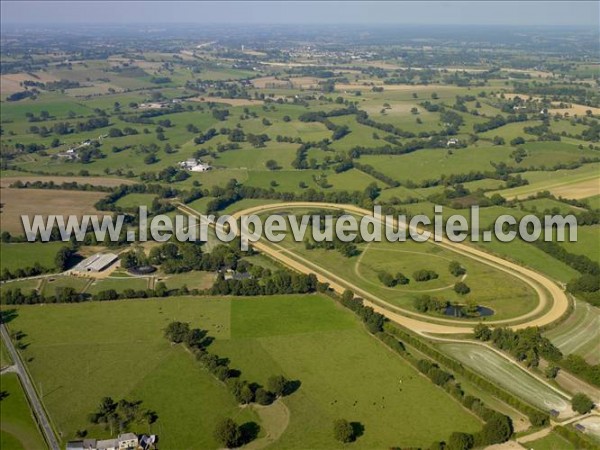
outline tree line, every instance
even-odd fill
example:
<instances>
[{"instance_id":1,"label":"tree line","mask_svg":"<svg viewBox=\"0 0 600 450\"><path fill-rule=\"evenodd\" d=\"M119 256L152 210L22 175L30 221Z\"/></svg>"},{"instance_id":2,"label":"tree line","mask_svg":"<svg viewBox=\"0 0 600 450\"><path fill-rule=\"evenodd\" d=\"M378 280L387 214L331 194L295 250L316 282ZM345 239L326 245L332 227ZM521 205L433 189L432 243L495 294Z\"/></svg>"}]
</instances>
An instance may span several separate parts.
<instances>
[{"instance_id":1,"label":"tree line","mask_svg":"<svg viewBox=\"0 0 600 450\"><path fill-rule=\"evenodd\" d=\"M501 400L525 414L529 419L532 425L536 427L545 425L549 423L549 415L530 405L519 398L506 391L474 371L466 367L459 362L443 353L436 348L408 331L401 328L395 324L387 322L384 327L387 334L400 339L443 366L448 368L459 374L476 385L484 389Z\"/></svg>"},{"instance_id":2,"label":"tree line","mask_svg":"<svg viewBox=\"0 0 600 450\"><path fill-rule=\"evenodd\" d=\"M418 370L423 373L435 384L441 387L461 403L484 420L485 424L482 430L474 435L460 432L453 433L450 437L449 443L459 438L469 444L460 448L469 449L475 446L483 446L503 442L509 439L513 432L510 418L490 408L486 407L482 401L472 396L466 395L454 378L452 374L442 369L436 364L424 359L417 359L408 352L403 342L397 339L394 333L389 331L396 329L384 316L376 312L370 307L364 306L362 298L354 297L352 290L346 290L340 297L328 290L326 286L322 286L321 290L327 293L360 317L366 325L367 330L410 363ZM434 443L432 447L443 448L444 443ZM463 366L452 360L459 367Z\"/></svg>"},{"instance_id":3,"label":"tree line","mask_svg":"<svg viewBox=\"0 0 600 450\"><path fill-rule=\"evenodd\" d=\"M518 360L522 361L530 367L537 367L541 357L551 362L596 386L600 386L600 364L591 365L580 356L572 354L565 357L559 349L547 338L542 335L539 328L533 327L515 331L505 327L492 329L484 324L478 324L474 329L474 338L483 341L490 341L495 347L508 353Z\"/></svg>"},{"instance_id":4,"label":"tree line","mask_svg":"<svg viewBox=\"0 0 600 450\"><path fill-rule=\"evenodd\" d=\"M289 395L299 388L301 382L289 380L281 375L274 375L269 378L265 387L256 382L250 382L241 378L242 372L229 366L229 360L209 352L206 348L212 343L213 338L209 336L206 330L190 327L189 323L174 321L167 325L164 331L165 338L174 344L182 344L186 346L202 366L206 370L218 380L223 383L239 404L246 405L252 403L257 403L263 405L269 405L278 398ZM217 424L214 434L221 444L230 447L236 447L245 443L241 431L230 418Z\"/></svg>"}]
</instances>

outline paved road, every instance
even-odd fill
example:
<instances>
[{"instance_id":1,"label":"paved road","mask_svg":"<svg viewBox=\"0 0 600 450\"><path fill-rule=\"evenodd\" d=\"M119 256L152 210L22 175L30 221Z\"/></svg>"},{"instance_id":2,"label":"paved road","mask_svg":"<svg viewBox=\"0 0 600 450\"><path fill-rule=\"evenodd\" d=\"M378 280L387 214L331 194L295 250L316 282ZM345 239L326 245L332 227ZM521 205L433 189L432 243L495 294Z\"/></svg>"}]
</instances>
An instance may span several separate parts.
<instances>
[{"instance_id":1,"label":"paved road","mask_svg":"<svg viewBox=\"0 0 600 450\"><path fill-rule=\"evenodd\" d=\"M5 324L0 324L0 332L13 361L15 370L19 377L33 411L36 417L48 445L51 450L60 450L59 444L55 436L45 411L31 381L27 372L24 367L22 361L13 344Z\"/></svg>"}]
</instances>

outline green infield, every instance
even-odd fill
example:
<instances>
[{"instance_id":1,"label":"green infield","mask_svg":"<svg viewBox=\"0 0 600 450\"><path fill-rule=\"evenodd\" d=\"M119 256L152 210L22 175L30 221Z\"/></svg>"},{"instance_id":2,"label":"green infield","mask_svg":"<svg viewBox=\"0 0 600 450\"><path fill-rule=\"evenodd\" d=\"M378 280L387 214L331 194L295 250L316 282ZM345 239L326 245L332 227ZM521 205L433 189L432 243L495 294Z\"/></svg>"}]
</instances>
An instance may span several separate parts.
<instances>
[{"instance_id":1,"label":"green infield","mask_svg":"<svg viewBox=\"0 0 600 450\"><path fill-rule=\"evenodd\" d=\"M358 245L359 255L350 257L343 256L339 251L319 249L308 250L303 243L295 243L289 234L280 245L312 263L317 273L320 268L334 273L347 281L389 303L405 309L415 311L414 301L418 297L425 295L462 304L472 303L490 308L494 311L491 320L501 320L521 316L534 309L539 302L532 288L520 280L504 272L428 242L418 243L411 241L396 243L384 242ZM386 272L394 276L400 272L409 280L408 284L398 284L392 287L385 286L379 278L380 272ZM414 273L422 269L434 271L439 277L426 281L415 281ZM467 270L465 276L455 277L449 272L449 263L455 260ZM458 295L453 288L458 281L465 282L472 291L465 295ZM443 316L436 313L437 318Z\"/></svg>"},{"instance_id":2,"label":"green infield","mask_svg":"<svg viewBox=\"0 0 600 450\"><path fill-rule=\"evenodd\" d=\"M171 346L163 337L163 329L171 320L183 320L206 330L216 339L209 349L231 360L231 367L240 369L244 379L265 383L270 375L279 374L300 382L299 390L283 400L289 411L289 423L277 444L277 448L343 448L332 438L331 425L339 416L363 424L365 432L353 446L360 448L388 448L392 446L426 446L435 440L443 440L453 431L475 432L482 424L441 390L370 336L353 314L327 298L316 295L249 298L176 298L19 307L10 328L26 333L27 348L22 351L35 381L43 386L45 403L59 430L67 440L79 429L87 429L91 435L107 436L105 431L88 423L86 418L103 396L143 400L143 407L155 410L160 419L150 428L141 424L139 432L153 431L159 435L164 448L217 448L211 433L218 417L232 416L239 422L260 421L249 408L239 409L230 394L179 346ZM133 367L137 370L117 370L121 367ZM399 428L395 424L399 421L406 425Z\"/></svg>"},{"instance_id":3,"label":"green infield","mask_svg":"<svg viewBox=\"0 0 600 450\"><path fill-rule=\"evenodd\" d=\"M215 198L212 197L203 197L201 198L193 201L187 204L187 206L193 209L202 214L206 214L208 205L210 201L211 201Z\"/></svg>"},{"instance_id":4,"label":"green infield","mask_svg":"<svg viewBox=\"0 0 600 450\"><path fill-rule=\"evenodd\" d=\"M5 373L0 378L0 382L2 394L2 398L0 402L0 445L3 450L35 450L47 448L45 442L35 421L17 375L13 373Z\"/></svg>"}]
</instances>

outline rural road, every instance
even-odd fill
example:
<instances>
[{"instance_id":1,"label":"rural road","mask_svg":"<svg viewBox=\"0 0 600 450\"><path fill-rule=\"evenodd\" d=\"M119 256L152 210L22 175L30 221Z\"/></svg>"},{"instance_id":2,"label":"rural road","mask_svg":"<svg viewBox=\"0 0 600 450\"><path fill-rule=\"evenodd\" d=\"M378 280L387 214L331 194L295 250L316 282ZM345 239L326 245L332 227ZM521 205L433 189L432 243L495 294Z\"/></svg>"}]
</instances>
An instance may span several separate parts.
<instances>
[{"instance_id":1,"label":"rural road","mask_svg":"<svg viewBox=\"0 0 600 450\"><path fill-rule=\"evenodd\" d=\"M51 450L60 450L60 447L48 418L35 389L19 355L16 350L4 323L0 323L0 331L9 353L14 363L14 371L19 377L28 399L30 405L34 413L38 423L43 432L46 442Z\"/></svg>"},{"instance_id":2,"label":"rural road","mask_svg":"<svg viewBox=\"0 0 600 450\"><path fill-rule=\"evenodd\" d=\"M365 299L365 304L397 323L421 334L431 333L440 334L470 333L475 323L449 319L440 319L406 310L391 304L380 298L331 272L277 244L261 240L252 244L258 250L267 254L278 261L303 273L315 273L320 281L328 283L336 292L341 293L346 289L350 289ZM514 329L547 325L559 319L568 310L569 302L564 291L550 279L532 270L483 251L463 244L451 242L443 237L441 242L429 241L434 244L503 271L522 280L535 290L539 298L539 302L536 308L525 315L511 319L496 321L488 321L488 325L507 325ZM363 215L372 215L371 211L353 205L318 202L283 202L251 207L233 214L235 217L291 208L308 208L341 209L347 212ZM199 216L199 212L179 203L178 208L188 214Z\"/></svg>"}]
</instances>

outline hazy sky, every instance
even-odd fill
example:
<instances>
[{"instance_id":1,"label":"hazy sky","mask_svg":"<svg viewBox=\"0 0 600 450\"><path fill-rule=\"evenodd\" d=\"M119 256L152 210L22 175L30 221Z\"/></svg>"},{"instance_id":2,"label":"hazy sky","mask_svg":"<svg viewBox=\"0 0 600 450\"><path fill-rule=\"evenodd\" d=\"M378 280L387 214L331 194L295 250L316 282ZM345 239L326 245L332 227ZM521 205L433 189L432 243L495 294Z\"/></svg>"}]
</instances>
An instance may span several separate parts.
<instances>
[{"instance_id":1,"label":"hazy sky","mask_svg":"<svg viewBox=\"0 0 600 450\"><path fill-rule=\"evenodd\" d=\"M1 15L3 23L321 23L358 23L375 24L380 23L419 24L497 24L530 25L599 25L600 4L598 0L578 2L574 1L477 1L455 2L424 1L418 2L314 2L308 1L286 2L266 1L208 2L114 1L110 2L92 1L19 1L1 0Z\"/></svg>"}]
</instances>

